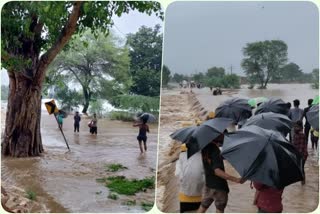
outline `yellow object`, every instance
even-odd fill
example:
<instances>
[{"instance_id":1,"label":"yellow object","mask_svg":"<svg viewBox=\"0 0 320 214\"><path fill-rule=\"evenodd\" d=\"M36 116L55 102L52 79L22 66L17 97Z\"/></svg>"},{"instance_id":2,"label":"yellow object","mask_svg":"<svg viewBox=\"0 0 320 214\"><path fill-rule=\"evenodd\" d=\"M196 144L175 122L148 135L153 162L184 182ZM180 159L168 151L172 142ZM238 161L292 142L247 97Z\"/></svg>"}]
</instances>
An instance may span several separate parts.
<instances>
[{"instance_id":1,"label":"yellow object","mask_svg":"<svg viewBox=\"0 0 320 214\"><path fill-rule=\"evenodd\" d=\"M315 130L312 128L311 127L311 132L313 132L313 134L315 137L319 137L319 132Z\"/></svg>"},{"instance_id":2,"label":"yellow object","mask_svg":"<svg viewBox=\"0 0 320 214\"><path fill-rule=\"evenodd\" d=\"M189 121L185 121L187 122L183 122L181 123L182 127L192 126L193 124L193 122Z\"/></svg>"},{"instance_id":3,"label":"yellow object","mask_svg":"<svg viewBox=\"0 0 320 214\"><path fill-rule=\"evenodd\" d=\"M51 102L46 102L45 105L47 110L49 114L49 115L54 113L58 113L59 111L58 107L56 105L54 100L49 101Z\"/></svg>"},{"instance_id":4,"label":"yellow object","mask_svg":"<svg viewBox=\"0 0 320 214\"><path fill-rule=\"evenodd\" d=\"M196 119L195 122L197 126L201 125L202 121L200 119Z\"/></svg>"},{"instance_id":5,"label":"yellow object","mask_svg":"<svg viewBox=\"0 0 320 214\"><path fill-rule=\"evenodd\" d=\"M213 111L209 112L208 118L209 117L211 119L215 118L215 112L211 112Z\"/></svg>"},{"instance_id":6,"label":"yellow object","mask_svg":"<svg viewBox=\"0 0 320 214\"><path fill-rule=\"evenodd\" d=\"M182 152L188 151L187 150L186 144L182 144L180 148L181 149L181 153Z\"/></svg>"},{"instance_id":7,"label":"yellow object","mask_svg":"<svg viewBox=\"0 0 320 214\"><path fill-rule=\"evenodd\" d=\"M180 192L179 195L179 201L182 202L201 202L202 198L201 196L188 196Z\"/></svg>"}]
</instances>

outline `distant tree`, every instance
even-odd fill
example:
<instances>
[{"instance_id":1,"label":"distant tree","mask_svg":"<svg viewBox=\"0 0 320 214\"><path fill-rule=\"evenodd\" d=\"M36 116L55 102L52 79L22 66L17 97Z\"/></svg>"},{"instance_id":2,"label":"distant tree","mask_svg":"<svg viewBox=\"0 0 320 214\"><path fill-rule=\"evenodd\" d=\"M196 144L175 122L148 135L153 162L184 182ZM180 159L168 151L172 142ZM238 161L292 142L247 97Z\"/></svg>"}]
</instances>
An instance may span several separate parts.
<instances>
[{"instance_id":1,"label":"distant tree","mask_svg":"<svg viewBox=\"0 0 320 214\"><path fill-rule=\"evenodd\" d=\"M81 105L83 101L83 95L74 89L70 89L67 85L62 86L64 87L59 87L56 93L56 95L59 99L57 100L61 101L61 106L58 108L70 110L70 108L75 107L79 107L80 103Z\"/></svg>"},{"instance_id":2,"label":"distant tree","mask_svg":"<svg viewBox=\"0 0 320 214\"><path fill-rule=\"evenodd\" d=\"M52 69L57 72L64 73L64 76L68 76L70 80L77 83L81 86L84 98L82 113L87 113L88 108L92 100L99 95L100 91L99 89L104 90L99 84L102 80L107 81L111 81L126 88L130 88L130 74L128 73L129 63L128 49L124 47L118 47L119 42L117 37L111 33L106 37L103 33L99 32L94 36L90 31L87 31L80 36L75 35L71 42L69 49L60 53L52 64Z\"/></svg>"},{"instance_id":3,"label":"distant tree","mask_svg":"<svg viewBox=\"0 0 320 214\"><path fill-rule=\"evenodd\" d=\"M286 63L287 59L287 47L286 43L280 40L267 40L260 42L248 43L244 49L243 48L243 53L245 57L242 61L241 65L248 77L254 80L258 80L260 86L259 88L263 89L267 87L268 82L273 78L279 77L280 67Z\"/></svg>"},{"instance_id":4,"label":"distant tree","mask_svg":"<svg viewBox=\"0 0 320 214\"><path fill-rule=\"evenodd\" d=\"M319 70L320 69L317 68L313 69L312 74L313 78L313 82L312 87L316 89L319 89Z\"/></svg>"},{"instance_id":5,"label":"distant tree","mask_svg":"<svg viewBox=\"0 0 320 214\"><path fill-rule=\"evenodd\" d=\"M40 130L41 110L41 99L43 82L45 78L47 68L55 58L66 46L73 34L80 33L89 28L94 32L99 28L102 28L106 34L113 23L112 19L115 15L120 16L123 14L135 9L148 14L154 13L162 18L163 14L159 2L129 1L11 1L3 5L1 13L1 66L7 70L9 78L9 94L6 117L5 128L2 140L2 154L5 156L22 157L31 156L39 156L43 151L42 139Z\"/></svg>"},{"instance_id":6,"label":"distant tree","mask_svg":"<svg viewBox=\"0 0 320 214\"><path fill-rule=\"evenodd\" d=\"M209 68L206 74L206 77L209 78L222 78L225 74L225 69L221 67L211 67L213 68Z\"/></svg>"},{"instance_id":7,"label":"distant tree","mask_svg":"<svg viewBox=\"0 0 320 214\"><path fill-rule=\"evenodd\" d=\"M137 32L133 34L128 34L127 39L127 44L129 47L130 52L129 53L131 59L130 68L130 72L132 76L133 84L130 89L131 93L138 94L148 96L159 96L160 92L161 71L162 57L162 44L163 36L160 29L160 25L157 25L153 28L142 26Z\"/></svg>"},{"instance_id":8,"label":"distant tree","mask_svg":"<svg viewBox=\"0 0 320 214\"><path fill-rule=\"evenodd\" d=\"M168 83L171 77L170 75L171 73L169 68L165 65L163 65L162 74L162 86L167 86Z\"/></svg>"},{"instance_id":9,"label":"distant tree","mask_svg":"<svg viewBox=\"0 0 320 214\"><path fill-rule=\"evenodd\" d=\"M240 77L238 75L234 74L229 74L225 75L222 79L224 88L225 87L226 88L240 88Z\"/></svg>"},{"instance_id":10,"label":"distant tree","mask_svg":"<svg viewBox=\"0 0 320 214\"><path fill-rule=\"evenodd\" d=\"M277 78L279 80L286 82L294 82L301 81L302 76L303 78L303 73L299 66L296 64L294 63L290 63L283 66L278 73L279 74Z\"/></svg>"},{"instance_id":11,"label":"distant tree","mask_svg":"<svg viewBox=\"0 0 320 214\"><path fill-rule=\"evenodd\" d=\"M203 82L205 79L205 75L202 73L200 72L192 75L192 80L196 82Z\"/></svg>"},{"instance_id":12,"label":"distant tree","mask_svg":"<svg viewBox=\"0 0 320 214\"><path fill-rule=\"evenodd\" d=\"M182 82L185 78L184 75L176 73L174 74L172 79L176 82L178 83Z\"/></svg>"}]
</instances>

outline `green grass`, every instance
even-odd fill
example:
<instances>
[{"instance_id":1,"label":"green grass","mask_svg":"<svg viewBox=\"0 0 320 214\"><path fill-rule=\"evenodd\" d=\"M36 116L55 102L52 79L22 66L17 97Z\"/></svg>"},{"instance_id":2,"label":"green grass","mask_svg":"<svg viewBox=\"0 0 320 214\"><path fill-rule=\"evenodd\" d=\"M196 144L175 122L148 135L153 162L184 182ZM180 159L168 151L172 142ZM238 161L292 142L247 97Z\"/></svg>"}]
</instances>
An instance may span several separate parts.
<instances>
[{"instance_id":1,"label":"green grass","mask_svg":"<svg viewBox=\"0 0 320 214\"><path fill-rule=\"evenodd\" d=\"M108 187L111 191L116 192L119 194L129 195L133 195L138 192L147 190L148 189L154 188L155 179L154 177L146 178L141 180L135 179L128 179L123 176L116 176L112 177L107 177L106 187Z\"/></svg>"},{"instance_id":2,"label":"green grass","mask_svg":"<svg viewBox=\"0 0 320 214\"><path fill-rule=\"evenodd\" d=\"M36 193L30 190L26 190L26 197L31 200L36 200Z\"/></svg>"},{"instance_id":3,"label":"green grass","mask_svg":"<svg viewBox=\"0 0 320 214\"><path fill-rule=\"evenodd\" d=\"M129 169L121 164L109 164L105 166L107 169L107 171L112 172L114 172L125 169Z\"/></svg>"},{"instance_id":4,"label":"green grass","mask_svg":"<svg viewBox=\"0 0 320 214\"><path fill-rule=\"evenodd\" d=\"M116 200L119 198L118 195L112 192L110 192L108 196L109 199Z\"/></svg>"},{"instance_id":5,"label":"green grass","mask_svg":"<svg viewBox=\"0 0 320 214\"><path fill-rule=\"evenodd\" d=\"M135 206L136 204L136 200L129 200L125 202L124 201L123 205L131 206Z\"/></svg>"},{"instance_id":6,"label":"green grass","mask_svg":"<svg viewBox=\"0 0 320 214\"><path fill-rule=\"evenodd\" d=\"M154 204L155 203L146 202L142 202L141 205L142 209L146 211L148 211L152 209Z\"/></svg>"}]
</instances>

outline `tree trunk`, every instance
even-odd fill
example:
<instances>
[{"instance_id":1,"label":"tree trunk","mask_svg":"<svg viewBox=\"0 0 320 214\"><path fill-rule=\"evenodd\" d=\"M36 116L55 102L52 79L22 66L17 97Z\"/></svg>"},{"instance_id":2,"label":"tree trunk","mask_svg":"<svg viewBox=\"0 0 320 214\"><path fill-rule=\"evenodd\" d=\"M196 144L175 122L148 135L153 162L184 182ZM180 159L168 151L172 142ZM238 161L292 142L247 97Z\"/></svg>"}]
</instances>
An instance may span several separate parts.
<instances>
[{"instance_id":1,"label":"tree trunk","mask_svg":"<svg viewBox=\"0 0 320 214\"><path fill-rule=\"evenodd\" d=\"M83 91L85 100L84 107L82 111L82 113L87 114L87 111L90 103L91 95L90 90L88 93L88 89L84 86L81 87L83 87Z\"/></svg>"},{"instance_id":2,"label":"tree trunk","mask_svg":"<svg viewBox=\"0 0 320 214\"><path fill-rule=\"evenodd\" d=\"M42 84L36 83L22 75L22 72L11 72L9 75L10 82L9 87L9 93L6 117L6 124L2 144L2 154L6 156L18 157L39 156L43 151L40 129L41 107L41 92ZM40 72L44 75L45 75L45 72Z\"/></svg>"}]
</instances>

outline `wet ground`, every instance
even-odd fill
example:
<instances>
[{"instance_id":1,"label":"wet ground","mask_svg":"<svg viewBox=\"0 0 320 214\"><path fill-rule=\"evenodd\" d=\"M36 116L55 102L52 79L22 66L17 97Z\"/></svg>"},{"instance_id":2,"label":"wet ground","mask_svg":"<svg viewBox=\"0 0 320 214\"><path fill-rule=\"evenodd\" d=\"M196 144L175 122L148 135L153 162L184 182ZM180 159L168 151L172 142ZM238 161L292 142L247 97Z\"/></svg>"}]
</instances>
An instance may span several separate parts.
<instances>
[{"instance_id":1,"label":"wet ground","mask_svg":"<svg viewBox=\"0 0 320 214\"><path fill-rule=\"evenodd\" d=\"M132 127L132 123L116 121L110 121L106 119L102 119L98 121L98 136L91 135L87 125L90 120L83 117L80 126L80 133L74 133L73 128L73 116L71 115L64 121L63 129L72 151L68 151L64 141L53 116L49 116L46 112L42 112L43 115L41 123L42 131L42 138L45 150L43 157L18 159L8 158L2 158L2 179L14 186L18 186L25 190L33 190L37 195L38 200L46 205L46 211L53 212L144 212L140 204L143 202L153 203L154 199L154 189L139 193L134 196L129 196L119 195L119 200L113 200L108 198L109 193L108 189L101 183L96 182L96 179L109 176L122 175L128 178L134 178L141 179L148 177L155 176L155 172L157 152L157 135L158 129L156 125L150 125L150 134L148 134L148 150L146 154L141 155L136 137L138 132L138 128ZM117 163L129 168L118 172L106 172L105 164ZM130 206L123 204L129 200L136 200L136 206Z\"/></svg>"},{"instance_id":2,"label":"wet ground","mask_svg":"<svg viewBox=\"0 0 320 214\"><path fill-rule=\"evenodd\" d=\"M179 153L179 143L171 140L169 136L172 132L186 124L192 122L197 118L204 119L207 112L212 111L223 101L233 96L242 97L256 97L261 96L272 97L280 97L286 102L292 102L295 98L300 99L301 105L301 109L305 107L309 98L313 98L318 92L310 88L309 84L294 84L282 85L270 84L267 90L249 90L244 87L239 90L235 90L225 91L222 96L212 96L208 88L198 89L193 89L193 94L186 94L190 90L182 89L182 95L180 89L168 90L163 90L162 94L160 127L159 158L158 175L157 206L164 212L179 212L179 202L177 198L179 186L177 179L174 175L175 165L175 161L178 157ZM306 185L302 186L298 183L293 184L286 188L283 195L284 212L311 212L318 207L319 195L319 174L318 153L309 149L309 156L305 166L306 178ZM256 207L251 204L254 196L254 190L250 190L249 181L241 185L228 182L230 189L228 205L225 212L240 212L245 213L257 211ZM232 175L239 176L235 170L225 161L226 171ZM215 212L214 206L211 206L207 212Z\"/></svg>"}]
</instances>

